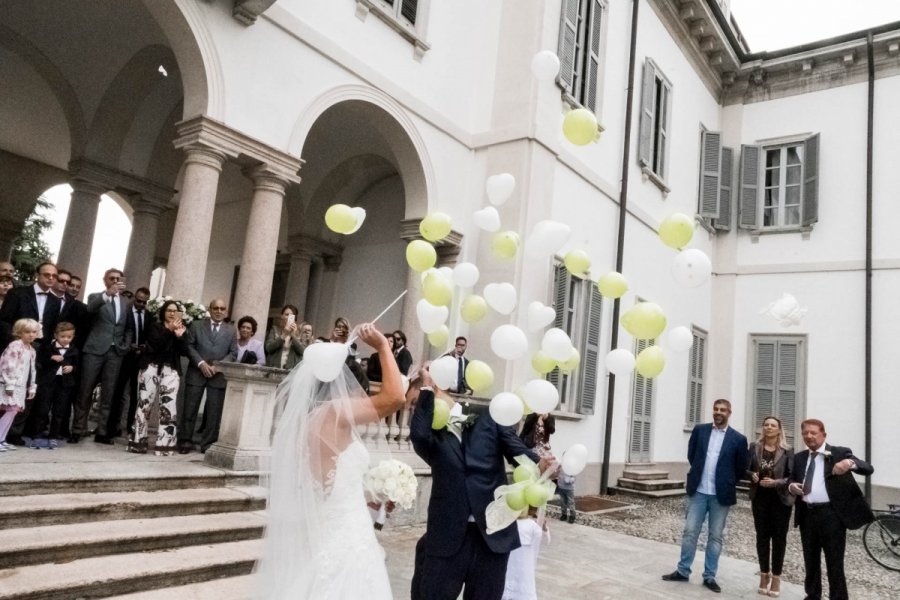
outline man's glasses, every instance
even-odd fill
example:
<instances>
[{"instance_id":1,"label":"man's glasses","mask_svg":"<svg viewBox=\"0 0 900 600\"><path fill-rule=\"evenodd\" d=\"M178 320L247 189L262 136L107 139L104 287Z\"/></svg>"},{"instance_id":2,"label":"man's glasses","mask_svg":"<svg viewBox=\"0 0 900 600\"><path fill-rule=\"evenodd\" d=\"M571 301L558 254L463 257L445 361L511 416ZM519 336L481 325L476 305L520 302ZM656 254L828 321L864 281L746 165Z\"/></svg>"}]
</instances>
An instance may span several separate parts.
<instances>
[{"instance_id":1,"label":"man's glasses","mask_svg":"<svg viewBox=\"0 0 900 600\"><path fill-rule=\"evenodd\" d=\"M52 278L54 279L57 278L57 274L55 273L40 272L39 274L41 277Z\"/></svg>"},{"instance_id":2,"label":"man's glasses","mask_svg":"<svg viewBox=\"0 0 900 600\"><path fill-rule=\"evenodd\" d=\"M68 285L70 284L70 280L66 279L61 279L57 277L57 281L62 284Z\"/></svg>"}]
</instances>

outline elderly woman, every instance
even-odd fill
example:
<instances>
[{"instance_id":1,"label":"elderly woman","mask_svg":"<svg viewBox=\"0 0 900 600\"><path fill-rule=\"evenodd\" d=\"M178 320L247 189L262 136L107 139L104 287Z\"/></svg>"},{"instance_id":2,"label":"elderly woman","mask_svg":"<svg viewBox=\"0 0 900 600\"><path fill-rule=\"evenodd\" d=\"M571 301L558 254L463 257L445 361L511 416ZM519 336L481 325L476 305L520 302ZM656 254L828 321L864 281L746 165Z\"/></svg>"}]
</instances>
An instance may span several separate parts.
<instances>
[{"instance_id":1,"label":"elderly woman","mask_svg":"<svg viewBox=\"0 0 900 600\"><path fill-rule=\"evenodd\" d=\"M302 360L303 352L306 346L300 339L300 328L297 322L298 308L289 304L282 307L280 323L272 327L266 340L265 344L266 366L290 370Z\"/></svg>"},{"instance_id":2,"label":"elderly woman","mask_svg":"<svg viewBox=\"0 0 900 600\"><path fill-rule=\"evenodd\" d=\"M750 445L750 464L748 472L751 482L749 493L756 534L756 542L760 571L758 594L777 598L780 594L780 583L790 519L794 498L787 490L793 462L793 451L787 444L781 421L773 416L764 418L759 439Z\"/></svg>"},{"instance_id":3,"label":"elderly woman","mask_svg":"<svg viewBox=\"0 0 900 600\"><path fill-rule=\"evenodd\" d=\"M244 316L238 320L238 342L237 362L265 366L265 352L262 342L252 337L257 332L258 326L257 322L252 316Z\"/></svg>"}]
</instances>

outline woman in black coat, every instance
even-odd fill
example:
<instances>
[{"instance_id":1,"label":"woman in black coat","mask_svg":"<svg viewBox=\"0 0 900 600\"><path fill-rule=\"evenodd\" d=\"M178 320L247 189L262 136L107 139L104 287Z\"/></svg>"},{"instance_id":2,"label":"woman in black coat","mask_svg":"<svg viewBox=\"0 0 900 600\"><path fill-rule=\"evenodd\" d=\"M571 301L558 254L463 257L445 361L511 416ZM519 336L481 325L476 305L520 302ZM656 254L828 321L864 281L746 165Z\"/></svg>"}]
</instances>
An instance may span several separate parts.
<instances>
[{"instance_id":1,"label":"woman in black coat","mask_svg":"<svg viewBox=\"0 0 900 600\"><path fill-rule=\"evenodd\" d=\"M555 431L555 417L551 414L545 414L531 413L526 418L519 436L527 447L533 449L540 456L550 455L550 437Z\"/></svg>"}]
</instances>

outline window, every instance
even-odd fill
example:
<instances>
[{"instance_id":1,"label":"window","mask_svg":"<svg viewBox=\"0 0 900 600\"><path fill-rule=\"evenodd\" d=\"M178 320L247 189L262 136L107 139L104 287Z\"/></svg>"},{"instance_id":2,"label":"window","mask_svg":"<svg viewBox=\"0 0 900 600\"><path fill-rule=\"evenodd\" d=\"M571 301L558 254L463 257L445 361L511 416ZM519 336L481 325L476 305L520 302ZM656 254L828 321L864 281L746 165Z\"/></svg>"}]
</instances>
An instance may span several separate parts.
<instances>
[{"instance_id":1,"label":"window","mask_svg":"<svg viewBox=\"0 0 900 600\"><path fill-rule=\"evenodd\" d=\"M693 344L690 351L687 398L687 409L685 423L685 429L689 429L702 422L703 410L703 397L705 386L705 348L707 340L707 334L697 328L692 328L693 336Z\"/></svg>"},{"instance_id":2,"label":"window","mask_svg":"<svg viewBox=\"0 0 900 600\"><path fill-rule=\"evenodd\" d=\"M818 162L819 134L807 138L788 141L779 144L762 146L742 145L740 181L740 227L752 230L794 230L811 228L818 219Z\"/></svg>"},{"instance_id":3,"label":"window","mask_svg":"<svg viewBox=\"0 0 900 600\"><path fill-rule=\"evenodd\" d=\"M707 221L709 225L719 230L728 231L731 227L733 199L732 195L733 183L733 149L722 146L720 132L702 130L701 136L700 178L699 193L699 207L698 214Z\"/></svg>"},{"instance_id":4,"label":"window","mask_svg":"<svg viewBox=\"0 0 900 600\"><path fill-rule=\"evenodd\" d=\"M565 331L581 354L581 365L571 374L562 373L558 368L548 374L548 380L556 386L560 393L561 410L583 414L593 414L597 387L597 381L601 316L601 296L596 286L588 279L584 279L571 275L563 264L555 264L554 269L554 308L556 312L555 326Z\"/></svg>"},{"instance_id":5,"label":"window","mask_svg":"<svg viewBox=\"0 0 900 600\"><path fill-rule=\"evenodd\" d=\"M797 438L798 415L802 413L805 402L805 336L751 336L752 368L750 372L753 407L748 413L753 420L746 429L758 433L763 419L767 416L774 415L780 419L789 444L792 446Z\"/></svg>"},{"instance_id":6,"label":"window","mask_svg":"<svg viewBox=\"0 0 900 600\"><path fill-rule=\"evenodd\" d=\"M665 192L670 190L665 184L667 172L667 153L669 142L668 136L671 108L672 85L651 59L647 58L644 65L641 107L640 135L638 151L639 162L645 174Z\"/></svg>"},{"instance_id":7,"label":"window","mask_svg":"<svg viewBox=\"0 0 900 600\"><path fill-rule=\"evenodd\" d=\"M631 427L631 436L629 448L629 462L649 462L651 458L652 420L653 404L655 385L655 379L643 377L635 371L633 379ZM634 353L636 357L643 350L657 344L655 339L635 340Z\"/></svg>"},{"instance_id":8,"label":"window","mask_svg":"<svg viewBox=\"0 0 900 600\"><path fill-rule=\"evenodd\" d=\"M356 16L364 21L371 12L415 46L414 57L420 61L425 52L431 47L425 42L424 28L423 24L427 10L427 0L422 1L416 0L356 0Z\"/></svg>"},{"instance_id":9,"label":"window","mask_svg":"<svg viewBox=\"0 0 900 600\"><path fill-rule=\"evenodd\" d=\"M557 82L564 91L566 99L572 104L580 105L595 112L599 111L599 99L598 90L601 78L605 45L605 31L606 23L605 14L606 4L605 0L563 0L558 53L560 60L560 70Z\"/></svg>"}]
</instances>

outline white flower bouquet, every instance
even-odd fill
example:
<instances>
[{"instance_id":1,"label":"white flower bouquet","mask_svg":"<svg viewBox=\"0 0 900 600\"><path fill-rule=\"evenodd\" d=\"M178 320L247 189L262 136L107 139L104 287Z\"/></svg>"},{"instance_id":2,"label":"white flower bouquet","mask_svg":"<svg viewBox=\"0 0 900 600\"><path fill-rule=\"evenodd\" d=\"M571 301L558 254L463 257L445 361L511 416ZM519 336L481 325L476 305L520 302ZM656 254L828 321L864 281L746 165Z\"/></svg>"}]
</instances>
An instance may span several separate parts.
<instances>
[{"instance_id":1,"label":"white flower bouquet","mask_svg":"<svg viewBox=\"0 0 900 600\"><path fill-rule=\"evenodd\" d=\"M388 512L384 504L391 503L404 509L408 509L413 506L416 496L418 482L412 469L409 465L395 459L386 459L368 470L363 477L363 482L375 519L377 529L381 529ZM373 504L378 507L373 509Z\"/></svg>"},{"instance_id":2,"label":"white flower bouquet","mask_svg":"<svg viewBox=\"0 0 900 600\"><path fill-rule=\"evenodd\" d=\"M202 319L211 317L208 311L204 304L196 303L191 299L183 301L175 299L170 296L164 296L149 300L147 304L147 312L153 315L157 315L163 304L168 301L175 301L179 311L182 313L182 321L185 325L189 325L194 319Z\"/></svg>"}]
</instances>

